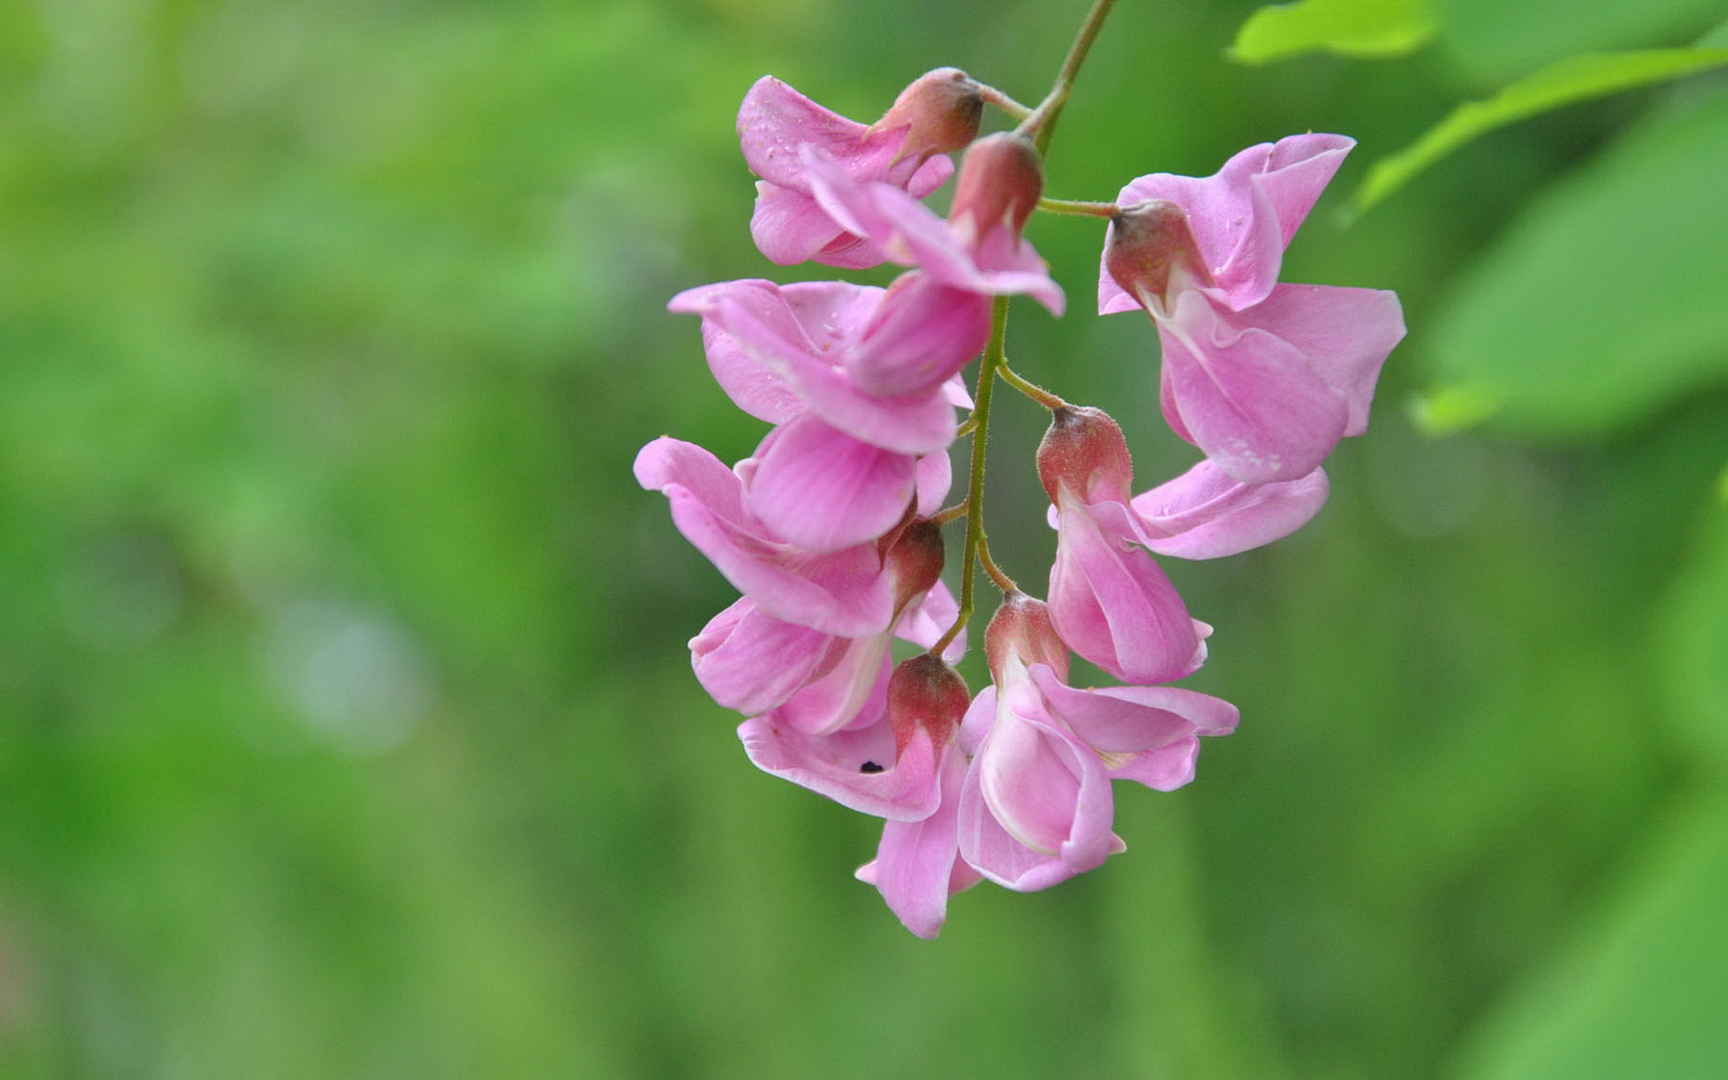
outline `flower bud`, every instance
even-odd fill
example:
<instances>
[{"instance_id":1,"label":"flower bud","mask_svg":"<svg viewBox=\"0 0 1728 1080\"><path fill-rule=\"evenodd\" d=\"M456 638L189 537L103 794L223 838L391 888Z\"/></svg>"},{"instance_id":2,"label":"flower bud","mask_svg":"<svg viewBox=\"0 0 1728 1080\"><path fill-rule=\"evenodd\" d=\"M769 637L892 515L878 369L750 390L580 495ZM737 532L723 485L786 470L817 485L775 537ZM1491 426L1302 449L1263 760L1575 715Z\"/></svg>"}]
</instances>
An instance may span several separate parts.
<instances>
[{"instance_id":1,"label":"flower bud","mask_svg":"<svg viewBox=\"0 0 1728 1080\"><path fill-rule=\"evenodd\" d=\"M970 703L970 694L963 679L941 659L927 654L920 654L901 663L894 671L889 682L887 694L888 717L898 753L902 751L920 728L929 734L936 747L944 746L956 733Z\"/></svg>"},{"instance_id":2,"label":"flower bud","mask_svg":"<svg viewBox=\"0 0 1728 1080\"><path fill-rule=\"evenodd\" d=\"M940 526L928 519L916 519L906 526L888 552L886 562L894 582L896 612L902 609L911 601L929 591L938 581L945 559L944 544Z\"/></svg>"},{"instance_id":3,"label":"flower bud","mask_svg":"<svg viewBox=\"0 0 1728 1080\"><path fill-rule=\"evenodd\" d=\"M1210 277L1191 230L1186 212L1175 203L1154 199L1122 208L1113 216L1104 256L1105 267L1119 286L1144 305L1151 296L1164 304L1172 277L1179 271L1196 282L1209 283Z\"/></svg>"},{"instance_id":4,"label":"flower bud","mask_svg":"<svg viewBox=\"0 0 1728 1080\"><path fill-rule=\"evenodd\" d=\"M1017 237L1043 191L1043 176L1041 158L1031 140L1010 132L1000 132L980 139L971 145L962 160L949 219L957 224L969 216L974 236L980 238L997 224L1006 224Z\"/></svg>"},{"instance_id":5,"label":"flower bud","mask_svg":"<svg viewBox=\"0 0 1728 1080\"><path fill-rule=\"evenodd\" d=\"M1038 448L1036 459L1039 477L1053 504L1059 503L1059 490L1065 485L1084 502L1130 502L1132 482L1132 462L1121 428L1104 411L1090 407L1065 406L1052 410L1052 422Z\"/></svg>"},{"instance_id":6,"label":"flower bud","mask_svg":"<svg viewBox=\"0 0 1728 1080\"><path fill-rule=\"evenodd\" d=\"M908 131L898 157L922 159L934 154L963 149L977 135L983 108L982 87L957 67L936 68L919 77L903 90L889 109L872 127L877 132L908 125Z\"/></svg>"},{"instance_id":7,"label":"flower bud","mask_svg":"<svg viewBox=\"0 0 1728 1080\"><path fill-rule=\"evenodd\" d=\"M1050 665L1060 680L1066 681L1069 669L1069 650L1054 628L1047 605L1039 599L1016 591L1008 593L988 625L985 636L986 657L993 677L999 684L1003 681L1003 668L1010 657L1018 658L1024 666L1040 663Z\"/></svg>"}]
</instances>

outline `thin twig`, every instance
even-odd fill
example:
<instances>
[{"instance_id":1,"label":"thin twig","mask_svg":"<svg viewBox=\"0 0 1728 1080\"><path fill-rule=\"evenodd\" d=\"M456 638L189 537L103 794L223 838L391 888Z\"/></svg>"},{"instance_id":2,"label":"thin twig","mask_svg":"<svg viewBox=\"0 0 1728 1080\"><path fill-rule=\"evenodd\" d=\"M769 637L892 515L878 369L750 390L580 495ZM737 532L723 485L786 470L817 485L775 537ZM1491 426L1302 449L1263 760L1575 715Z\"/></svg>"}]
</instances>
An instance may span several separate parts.
<instances>
[{"instance_id":1,"label":"thin twig","mask_svg":"<svg viewBox=\"0 0 1728 1080\"><path fill-rule=\"evenodd\" d=\"M981 531L979 539L978 558L986 572L1001 591L1006 594L1018 591L1017 585L995 562L990 552L987 537Z\"/></svg>"},{"instance_id":2,"label":"thin twig","mask_svg":"<svg viewBox=\"0 0 1728 1080\"><path fill-rule=\"evenodd\" d=\"M1051 410L1070 407L1066 401L1056 394L1041 387L1010 369L1005 360L998 365L997 372L998 376L1020 393L1042 406Z\"/></svg>"},{"instance_id":3,"label":"thin twig","mask_svg":"<svg viewBox=\"0 0 1728 1080\"><path fill-rule=\"evenodd\" d=\"M1032 137L1040 155L1046 152L1057 121L1070 93L1075 79L1101 29L1104 20L1114 6L1115 0L1095 0L1065 58L1050 92L1031 114L1017 128L1018 133Z\"/></svg>"},{"instance_id":4,"label":"thin twig","mask_svg":"<svg viewBox=\"0 0 1728 1080\"><path fill-rule=\"evenodd\" d=\"M1060 215L1112 218L1120 208L1114 203L1039 198L1035 208L1043 212Z\"/></svg>"},{"instance_id":5,"label":"thin twig","mask_svg":"<svg viewBox=\"0 0 1728 1080\"><path fill-rule=\"evenodd\" d=\"M1008 298L999 296L993 299L991 333L982 356L974 395L975 403L973 414L979 425L972 442L966 503L969 509L963 551L961 593L957 615L953 623L929 651L932 656L939 656L968 623L974 610L974 588L978 546L983 533L983 487L994 379L1005 353L1005 338Z\"/></svg>"}]
</instances>

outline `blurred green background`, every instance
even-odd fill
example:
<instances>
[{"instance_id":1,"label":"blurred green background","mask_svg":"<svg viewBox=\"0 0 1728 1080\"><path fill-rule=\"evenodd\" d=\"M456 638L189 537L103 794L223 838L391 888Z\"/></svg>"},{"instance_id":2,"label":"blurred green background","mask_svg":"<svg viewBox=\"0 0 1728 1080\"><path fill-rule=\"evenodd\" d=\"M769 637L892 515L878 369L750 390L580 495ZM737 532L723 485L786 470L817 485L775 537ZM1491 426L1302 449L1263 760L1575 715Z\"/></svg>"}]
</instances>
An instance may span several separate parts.
<instances>
[{"instance_id":1,"label":"blurred green background","mask_svg":"<svg viewBox=\"0 0 1728 1080\"><path fill-rule=\"evenodd\" d=\"M749 246L750 185L731 128L738 99L766 71L866 121L921 70L954 63L1030 102L1042 95L1083 2L335 0L23 0L0 14L0 1076L25 1078L446 1077L1708 1077L1728 1074L1728 505L1719 489L1728 455L1728 83L1711 75L1562 111L1479 140L1346 229L1335 212L1374 158L1403 146L1460 101L1578 49L1692 43L1728 14L1719 2L1449 4L1437 42L1401 61L1313 57L1248 69L1222 55L1252 4L1121 2L1093 55L1052 147L1050 194L1100 200L1145 171L1207 174L1239 147L1303 130L1350 132L1362 144L1288 254L1286 279L1397 288L1412 332L1385 368L1374 429L1335 454L1332 503L1309 530L1249 557L1169 567L1196 614L1219 628L1197 685L1241 705L1241 732L1206 746L1198 783L1180 793L1118 792L1127 855L1057 890L1022 897L986 885L955 899L939 942L913 940L850 871L874 852L876 824L753 770L690 674L683 642L733 595L628 471L637 447L666 432L741 458L762 434L707 378L695 322L662 311L675 290L728 277L833 277L823 267L772 269ZM1193 460L1157 418L1155 336L1142 318L1092 316L1098 223L1041 218L1030 233L1071 297L1066 320L1017 304L1009 353L1022 372L1124 421L1146 486ZM999 558L1025 583L1041 583L1053 546L1030 465L1038 411L1012 394L999 399L988 512ZM1408 419L1417 392L1460 388L1500 406L1484 427L1437 441Z\"/></svg>"}]
</instances>

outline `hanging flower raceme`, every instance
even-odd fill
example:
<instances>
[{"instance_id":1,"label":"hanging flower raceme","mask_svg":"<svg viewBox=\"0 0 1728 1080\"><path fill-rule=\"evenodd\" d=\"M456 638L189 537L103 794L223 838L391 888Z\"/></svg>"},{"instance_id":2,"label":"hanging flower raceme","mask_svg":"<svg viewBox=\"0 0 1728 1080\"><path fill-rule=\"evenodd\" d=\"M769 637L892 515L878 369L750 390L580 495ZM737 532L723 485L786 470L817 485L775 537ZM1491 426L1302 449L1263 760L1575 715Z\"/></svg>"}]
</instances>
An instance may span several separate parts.
<instances>
[{"instance_id":1,"label":"hanging flower raceme","mask_svg":"<svg viewBox=\"0 0 1728 1080\"><path fill-rule=\"evenodd\" d=\"M770 261L785 266L812 260L836 267L860 269L880 264L886 257L874 243L836 221L813 199L801 152L804 147L817 147L847 176L860 182L884 182L921 199L941 186L954 171L945 153L964 148L977 133L983 101L979 85L956 68L937 68L909 84L882 118L872 125L860 124L822 107L779 80L765 75L747 92L737 116L737 131L747 165L760 178L751 229L756 245Z\"/></svg>"},{"instance_id":2,"label":"hanging flower raceme","mask_svg":"<svg viewBox=\"0 0 1728 1080\"><path fill-rule=\"evenodd\" d=\"M1176 435L1199 447L1234 480L1250 484L1301 479L1324 461L1340 438L1364 433L1380 367L1405 330L1397 295L1384 290L1279 284L1283 251L1355 141L1342 136L1308 133L1243 150L1212 177L1196 178L1159 173L1140 177L1122 189L1105 247L1099 289L1101 315L1143 307L1156 323L1162 347L1161 399L1166 420Z\"/></svg>"},{"instance_id":3,"label":"hanging flower raceme","mask_svg":"<svg viewBox=\"0 0 1728 1080\"><path fill-rule=\"evenodd\" d=\"M664 436L643 447L634 466L640 484L667 495L675 525L743 595L688 641L695 677L719 705L745 715L736 732L756 768L884 821L876 856L856 871L914 935L936 937L952 895L986 878L1015 891L1039 890L1096 867L1126 848L1113 829L1115 780L1169 792L1193 780L1200 738L1233 732L1238 711L1222 699L1166 685L1205 663L1211 626L1193 619L1157 558L1218 559L1274 542L1306 524L1326 503L1330 482L1320 464L1341 437L1363 433L1380 365L1404 331L1396 296L1382 291L1279 284L1283 251L1353 143L1338 135L1302 135L1245 150L1208 179L1149 173L1126 186L1115 204L1043 199L1043 151L1106 4L1095 5L1051 93L1032 109L950 67L914 79L874 125L851 122L767 76L750 89L738 114L738 137L758 184L751 234L770 261L862 268L890 261L907 269L885 288L838 282L725 281L679 292L669 309L699 317L708 368L735 405L771 427L752 455L729 469L705 449ZM1144 308L1163 342L1161 401L1171 429L1206 455L1183 474L1136 495L1125 434L1103 410L1070 405L1008 366L1008 297L1025 295L1060 316L1065 297L1023 232L1034 209L1110 218L1099 289L1101 313ZM994 559L983 524L985 454L995 388L1010 385L1052 414L1034 461L1058 538L1046 602L1027 597ZM985 634L992 684L972 699L957 672L981 568L1005 595ZM945 523L966 523L959 603L942 581ZM965 495L947 507L950 443L969 432L974 439ZM1068 684L1071 651L1128 685L1081 690ZM919 202L955 171L945 154L964 149L946 219ZM1015 130L977 137L984 103L1016 116ZM976 405L958 377L978 357ZM926 651L895 665L896 637Z\"/></svg>"}]
</instances>

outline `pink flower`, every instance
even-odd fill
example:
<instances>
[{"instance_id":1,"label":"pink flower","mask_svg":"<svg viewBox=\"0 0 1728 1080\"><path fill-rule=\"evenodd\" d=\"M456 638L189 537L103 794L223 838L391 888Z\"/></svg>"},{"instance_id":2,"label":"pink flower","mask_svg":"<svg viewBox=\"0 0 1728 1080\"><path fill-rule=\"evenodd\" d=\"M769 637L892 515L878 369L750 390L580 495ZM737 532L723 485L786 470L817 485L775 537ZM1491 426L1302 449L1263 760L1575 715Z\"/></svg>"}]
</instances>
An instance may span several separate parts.
<instances>
[{"instance_id":1,"label":"pink flower","mask_svg":"<svg viewBox=\"0 0 1728 1080\"><path fill-rule=\"evenodd\" d=\"M962 785L957 814L957 842L962 859L989 879L1017 891L1038 891L1094 867L1126 848L1112 830L1114 808L1111 781L1126 778L1168 792L1192 780L1200 735L1226 735L1237 726L1237 709L1220 699L1176 688L1143 686L1082 690L1067 686L1067 656L1044 603L1012 593L993 619L985 640L995 684L976 698L963 723L960 745L974 757Z\"/></svg>"},{"instance_id":2,"label":"pink flower","mask_svg":"<svg viewBox=\"0 0 1728 1080\"><path fill-rule=\"evenodd\" d=\"M1119 427L1102 411L1090 408L1064 408L1053 411L1053 422L1038 450L1038 470L1056 515L1058 546L1049 581L1050 614L1063 641L1078 654L1125 682L1150 683L1174 680L1192 672L1205 660L1202 626L1191 619L1183 601L1144 544L1144 531L1130 506L1132 464Z\"/></svg>"},{"instance_id":3,"label":"pink flower","mask_svg":"<svg viewBox=\"0 0 1728 1080\"><path fill-rule=\"evenodd\" d=\"M880 121L867 127L820 106L776 78L764 76L747 92L738 114L737 129L743 153L751 171L761 178L750 231L761 252L774 263L787 266L811 259L832 266L857 269L878 265L885 257L874 244L839 224L813 200L800 152L804 146L818 147L854 180L888 183L921 199L943 184L954 169L942 152L963 148L976 133L983 103L978 85L957 69L943 68L926 73L907 87Z\"/></svg>"},{"instance_id":4,"label":"pink flower","mask_svg":"<svg viewBox=\"0 0 1728 1080\"><path fill-rule=\"evenodd\" d=\"M1058 316L1065 305L1061 288L1049 277L1047 265L1018 233L1025 217L1018 210L1026 201L1003 194L1002 185L982 179L970 183L965 173L977 153L978 168L999 168L1015 159L995 152L981 140L985 153L970 149L962 165L961 189L977 193L974 203L958 202L946 221L904 192L888 184L859 182L818 149L806 146L801 153L815 199L838 221L882 247L891 261L918 268L926 278L966 293L983 296L1027 294ZM1026 177L1016 168L1017 185L1025 185Z\"/></svg>"},{"instance_id":5,"label":"pink flower","mask_svg":"<svg viewBox=\"0 0 1728 1080\"><path fill-rule=\"evenodd\" d=\"M749 495L750 510L781 538L812 551L832 550L874 538L898 521L916 488L921 513L931 512L930 500L943 498L948 484L946 449L955 433L954 404L970 402L949 371L942 380L898 396L880 396L857 388L845 367L896 351L922 357L942 338L943 312L932 312L930 322L908 326L908 308L882 315L891 292L836 282L779 286L763 280L740 280L691 289L672 298L670 310L701 315L709 367L736 404L756 417L781 425L759 449Z\"/></svg>"},{"instance_id":6,"label":"pink flower","mask_svg":"<svg viewBox=\"0 0 1728 1080\"><path fill-rule=\"evenodd\" d=\"M756 464L748 458L732 471L701 447L664 436L643 447L634 463L635 476L645 489L662 491L670 502L674 522L684 536L716 565L723 575L766 614L788 623L837 636L856 637L877 633L890 623L894 609L893 584L875 544L863 543L824 553L813 553L786 542L765 525L747 506L748 479Z\"/></svg>"},{"instance_id":7,"label":"pink flower","mask_svg":"<svg viewBox=\"0 0 1728 1080\"><path fill-rule=\"evenodd\" d=\"M966 769L961 753L945 754L938 772L939 804L931 815L919 821L885 820L875 859L858 868L855 877L878 888L888 906L910 932L924 939L935 939L945 921L948 898L977 884L983 877L959 856L957 832L959 800Z\"/></svg>"},{"instance_id":8,"label":"pink flower","mask_svg":"<svg viewBox=\"0 0 1728 1080\"><path fill-rule=\"evenodd\" d=\"M1098 295L1101 315L1143 307L1157 325L1163 350L1161 399L1166 420L1179 437L1199 447L1234 480L1250 484L1301 479L1318 467L1340 438L1364 433L1380 366L1405 332L1398 298L1387 291L1277 283L1283 251L1354 142L1343 136L1309 133L1245 149L1207 179L1151 173L1123 187L1104 252Z\"/></svg>"},{"instance_id":9,"label":"pink flower","mask_svg":"<svg viewBox=\"0 0 1728 1080\"><path fill-rule=\"evenodd\" d=\"M882 337L902 345L849 357L845 367L858 387L883 396L910 392L947 379L983 348L990 331L990 297L1026 293L1059 316L1065 300L1042 259L1018 233L1037 195L1037 157L1025 141L1006 134L981 140L965 156L951 219L945 221L905 192L886 184L857 182L817 148L805 147L802 154L814 197L830 216L877 245L893 261L918 268L895 281L876 321L897 331Z\"/></svg>"},{"instance_id":10,"label":"pink flower","mask_svg":"<svg viewBox=\"0 0 1728 1080\"><path fill-rule=\"evenodd\" d=\"M953 742L970 697L962 680L941 660L923 653L901 664L889 678L878 681L864 709L845 728L816 736L796 729L779 710L745 721L737 731L749 757L760 769L821 794L853 810L898 821L921 821L935 813L941 801L941 777L947 759L958 753Z\"/></svg>"},{"instance_id":11,"label":"pink flower","mask_svg":"<svg viewBox=\"0 0 1728 1080\"><path fill-rule=\"evenodd\" d=\"M890 549L885 561L896 602L890 621L876 633L855 637L840 637L788 623L763 613L754 601L743 598L717 615L690 643L693 667L699 681L719 705L753 716L779 709L782 724L806 735L828 735L856 720L877 685L888 677L890 641L895 634L927 647L934 643L958 614L958 606L938 576L944 563L941 530L931 521L916 521L903 530ZM964 636L960 634L944 654L956 662L964 653Z\"/></svg>"}]
</instances>

